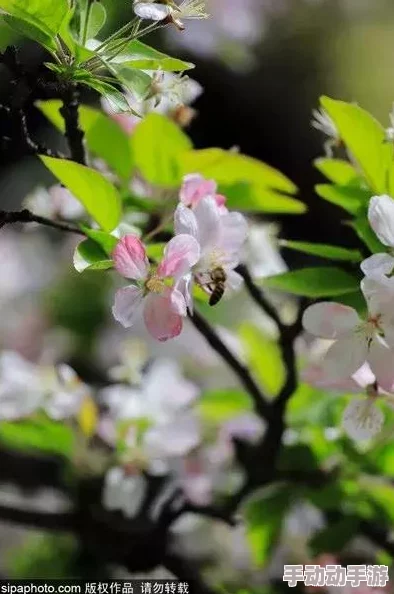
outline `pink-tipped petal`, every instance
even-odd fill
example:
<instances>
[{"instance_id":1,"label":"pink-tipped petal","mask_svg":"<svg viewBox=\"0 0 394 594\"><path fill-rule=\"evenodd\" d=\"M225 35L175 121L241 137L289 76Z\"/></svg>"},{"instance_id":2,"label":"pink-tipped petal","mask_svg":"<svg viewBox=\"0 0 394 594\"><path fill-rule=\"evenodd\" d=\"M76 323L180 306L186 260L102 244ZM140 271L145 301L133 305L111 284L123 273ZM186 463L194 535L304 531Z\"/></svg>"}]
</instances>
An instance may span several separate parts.
<instances>
[{"instance_id":1,"label":"pink-tipped petal","mask_svg":"<svg viewBox=\"0 0 394 594\"><path fill-rule=\"evenodd\" d=\"M200 200L208 196L216 196L217 183L213 180L207 180L198 174L190 174L185 177L180 193L180 200L184 205L193 207L197 205Z\"/></svg>"},{"instance_id":2,"label":"pink-tipped petal","mask_svg":"<svg viewBox=\"0 0 394 594\"><path fill-rule=\"evenodd\" d=\"M352 329L360 322L357 312L353 308L338 303L328 302L322 302L308 307L305 312L302 320L304 329L310 333L321 338L334 339Z\"/></svg>"},{"instance_id":3,"label":"pink-tipped petal","mask_svg":"<svg viewBox=\"0 0 394 594\"><path fill-rule=\"evenodd\" d=\"M134 280L142 280L146 278L149 268L149 263L144 246L140 239L134 235L126 235L118 243L113 253L114 264L117 271L126 278Z\"/></svg>"},{"instance_id":4,"label":"pink-tipped petal","mask_svg":"<svg viewBox=\"0 0 394 594\"><path fill-rule=\"evenodd\" d=\"M196 239L190 235L182 234L174 237L167 245L164 251L164 257L158 268L157 274L161 277L172 277L179 278L188 273L192 266L194 266L198 261L200 257L200 247Z\"/></svg>"},{"instance_id":5,"label":"pink-tipped petal","mask_svg":"<svg viewBox=\"0 0 394 594\"><path fill-rule=\"evenodd\" d=\"M163 342L177 336L181 333L183 324L182 316L174 312L171 291L170 287L169 289L160 294L154 293L150 293L146 298L144 304L144 318L146 326L150 334L156 339Z\"/></svg>"},{"instance_id":6,"label":"pink-tipped petal","mask_svg":"<svg viewBox=\"0 0 394 594\"><path fill-rule=\"evenodd\" d=\"M141 315L141 305L143 301L143 295L142 290L134 286L129 286L118 290L115 296L115 302L112 310L114 318L126 328L132 327L139 315Z\"/></svg>"},{"instance_id":7,"label":"pink-tipped petal","mask_svg":"<svg viewBox=\"0 0 394 594\"><path fill-rule=\"evenodd\" d=\"M180 292L182 295L186 304L187 309L193 314L193 298L192 294L193 286L193 277L191 273L182 277L178 280L174 286L174 290Z\"/></svg>"}]
</instances>

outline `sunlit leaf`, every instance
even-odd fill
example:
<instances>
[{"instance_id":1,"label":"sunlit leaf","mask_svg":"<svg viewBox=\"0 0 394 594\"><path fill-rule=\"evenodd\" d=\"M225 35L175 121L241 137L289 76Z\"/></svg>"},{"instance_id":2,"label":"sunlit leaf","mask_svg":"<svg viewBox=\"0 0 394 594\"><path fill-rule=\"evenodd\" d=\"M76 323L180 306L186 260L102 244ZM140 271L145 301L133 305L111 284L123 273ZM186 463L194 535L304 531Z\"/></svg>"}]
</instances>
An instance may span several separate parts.
<instances>
[{"instance_id":1,"label":"sunlit leaf","mask_svg":"<svg viewBox=\"0 0 394 594\"><path fill-rule=\"evenodd\" d=\"M360 262L362 259L362 255L360 251L355 249L351 249L325 244L310 243L297 241L281 240L279 244L283 247L303 253L320 257L333 260L355 262Z\"/></svg>"},{"instance_id":2,"label":"sunlit leaf","mask_svg":"<svg viewBox=\"0 0 394 594\"><path fill-rule=\"evenodd\" d=\"M171 120L159 114L151 113L136 128L132 137L132 147L136 165L146 180L152 183L166 187L176 187L182 182L182 173L179 161L180 154L191 148L191 141Z\"/></svg>"},{"instance_id":3,"label":"sunlit leaf","mask_svg":"<svg viewBox=\"0 0 394 594\"><path fill-rule=\"evenodd\" d=\"M357 187L349 186L343 186L327 184L317 184L315 188L316 193L322 198L342 208L351 214L356 215L363 206L367 203L371 196L371 192Z\"/></svg>"},{"instance_id":4,"label":"sunlit leaf","mask_svg":"<svg viewBox=\"0 0 394 594\"><path fill-rule=\"evenodd\" d=\"M352 164L345 160L330 158L319 158L314 161L315 167L328 179L335 184L342 186L355 185L360 183L360 177Z\"/></svg>"},{"instance_id":5,"label":"sunlit leaf","mask_svg":"<svg viewBox=\"0 0 394 594\"><path fill-rule=\"evenodd\" d=\"M194 68L194 64L175 58L173 58L137 40L134 40L129 42L123 50L110 61L115 64L122 64L130 68L145 70L177 71L180 72Z\"/></svg>"},{"instance_id":6,"label":"sunlit leaf","mask_svg":"<svg viewBox=\"0 0 394 594\"><path fill-rule=\"evenodd\" d=\"M233 389L224 389L222 390L214 390L203 393L197 404L197 409L203 418L207 421L223 422L229 420L253 410L253 405L249 396L245 393L241 391Z\"/></svg>"},{"instance_id":7,"label":"sunlit leaf","mask_svg":"<svg viewBox=\"0 0 394 594\"><path fill-rule=\"evenodd\" d=\"M118 225L121 215L121 202L119 194L115 187L102 175L96 171L80 164L67 160L41 156L42 161L64 186L68 188L75 197L79 199L89 213L98 224L106 231L111 231Z\"/></svg>"},{"instance_id":8,"label":"sunlit leaf","mask_svg":"<svg viewBox=\"0 0 394 594\"><path fill-rule=\"evenodd\" d=\"M321 267L317 268L306 268L285 273L265 278L259 282L266 288L274 289L298 295L312 298L331 297L347 293L355 292L359 287L359 279L338 268L330 267Z\"/></svg>"},{"instance_id":9,"label":"sunlit leaf","mask_svg":"<svg viewBox=\"0 0 394 594\"><path fill-rule=\"evenodd\" d=\"M386 136L384 127L366 111L357 105L331 99L327 97L321 97L321 104L335 123L341 138L360 167L371 190L379 195L389 191L388 183L394 157L393 145L386 142Z\"/></svg>"}]
</instances>

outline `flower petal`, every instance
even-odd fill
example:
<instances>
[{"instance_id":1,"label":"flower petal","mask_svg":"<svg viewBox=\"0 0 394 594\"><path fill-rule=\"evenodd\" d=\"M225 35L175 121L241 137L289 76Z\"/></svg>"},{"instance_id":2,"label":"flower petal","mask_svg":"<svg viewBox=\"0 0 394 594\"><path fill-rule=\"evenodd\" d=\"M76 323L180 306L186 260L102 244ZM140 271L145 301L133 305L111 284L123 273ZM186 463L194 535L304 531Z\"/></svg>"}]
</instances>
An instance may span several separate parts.
<instances>
[{"instance_id":1,"label":"flower petal","mask_svg":"<svg viewBox=\"0 0 394 594\"><path fill-rule=\"evenodd\" d=\"M226 214L223 214L221 218L221 230L219 247L225 252L228 253L238 255L247 237L248 231L248 225L244 216L237 212L230 212Z\"/></svg>"},{"instance_id":2,"label":"flower petal","mask_svg":"<svg viewBox=\"0 0 394 594\"><path fill-rule=\"evenodd\" d=\"M171 303L172 311L184 317L187 315L187 307L186 303L185 298L181 291L177 289L173 288L171 292Z\"/></svg>"},{"instance_id":3,"label":"flower petal","mask_svg":"<svg viewBox=\"0 0 394 594\"><path fill-rule=\"evenodd\" d=\"M322 302L308 307L304 313L302 322L305 330L314 335L323 338L333 339L347 332L356 326L360 321L357 313L353 308L338 303L328 302Z\"/></svg>"},{"instance_id":4,"label":"flower petal","mask_svg":"<svg viewBox=\"0 0 394 594\"><path fill-rule=\"evenodd\" d=\"M375 279L383 281L390 281L390 279L385 278L392 273L394 269L394 258L390 255L386 253L381 253L377 254L374 254L368 258L363 261L360 266L362 271L366 277L376 278Z\"/></svg>"},{"instance_id":5,"label":"flower petal","mask_svg":"<svg viewBox=\"0 0 394 594\"><path fill-rule=\"evenodd\" d=\"M208 196L214 197L216 193L217 185L214 180L207 180L199 174L189 174L184 178L179 197L182 203L187 206L196 206L201 199Z\"/></svg>"},{"instance_id":6,"label":"flower petal","mask_svg":"<svg viewBox=\"0 0 394 594\"><path fill-rule=\"evenodd\" d=\"M140 1L134 3L134 12L139 18L144 19L156 21L160 21L165 19L171 12L170 7L163 4L159 4L151 2Z\"/></svg>"},{"instance_id":7,"label":"flower petal","mask_svg":"<svg viewBox=\"0 0 394 594\"><path fill-rule=\"evenodd\" d=\"M214 198L206 197L201 200L194 209L194 213L197 221L198 231L198 239L202 250L216 247L221 234L221 212Z\"/></svg>"},{"instance_id":8,"label":"flower petal","mask_svg":"<svg viewBox=\"0 0 394 594\"><path fill-rule=\"evenodd\" d=\"M343 335L330 347L325 356L323 362L323 369L326 374L328 379L335 378L339 379L352 376L367 360L368 352L368 345L366 337L363 333L356 333L351 331L347 334Z\"/></svg>"},{"instance_id":9,"label":"flower petal","mask_svg":"<svg viewBox=\"0 0 394 594\"><path fill-rule=\"evenodd\" d=\"M183 296L187 309L193 314L193 298L192 294L193 286L193 278L192 274L187 274L179 279L174 286L174 291L180 292Z\"/></svg>"},{"instance_id":10,"label":"flower petal","mask_svg":"<svg viewBox=\"0 0 394 594\"><path fill-rule=\"evenodd\" d=\"M368 215L369 223L379 239L384 245L394 247L394 201L389 195L383 195L381 196L376 196L372 197L369 204Z\"/></svg>"},{"instance_id":11,"label":"flower petal","mask_svg":"<svg viewBox=\"0 0 394 594\"><path fill-rule=\"evenodd\" d=\"M142 280L146 278L149 268L149 264L144 245L138 237L133 235L126 235L118 243L113 253L114 264L117 271L126 278L134 280Z\"/></svg>"},{"instance_id":12,"label":"flower petal","mask_svg":"<svg viewBox=\"0 0 394 594\"><path fill-rule=\"evenodd\" d=\"M163 277L171 277L180 278L189 272L192 266L194 266L198 261L200 257L200 247L195 237L187 234L183 234L174 236L165 247L163 259L160 264L157 271L158 276Z\"/></svg>"},{"instance_id":13,"label":"flower petal","mask_svg":"<svg viewBox=\"0 0 394 594\"><path fill-rule=\"evenodd\" d=\"M136 319L140 314L140 307L143 301L143 293L140 288L133 286L130 286L120 289L116 292L114 305L112 311L114 318L126 328L130 327L134 324Z\"/></svg>"},{"instance_id":14,"label":"flower petal","mask_svg":"<svg viewBox=\"0 0 394 594\"><path fill-rule=\"evenodd\" d=\"M375 405L374 400L363 398L358 399L353 399L343 412L342 425L347 434L354 440L364 440L372 438L381 431L384 421L384 416L381 410Z\"/></svg>"},{"instance_id":15,"label":"flower petal","mask_svg":"<svg viewBox=\"0 0 394 594\"><path fill-rule=\"evenodd\" d=\"M226 274L227 274L226 285L226 290L229 289L232 291L236 291L240 289L242 287L244 280L242 276L233 270L229 270Z\"/></svg>"},{"instance_id":16,"label":"flower petal","mask_svg":"<svg viewBox=\"0 0 394 594\"><path fill-rule=\"evenodd\" d=\"M377 337L371 342L367 360L379 386L384 390L391 392L393 391L394 383L394 351L383 343Z\"/></svg>"},{"instance_id":17,"label":"flower petal","mask_svg":"<svg viewBox=\"0 0 394 594\"><path fill-rule=\"evenodd\" d=\"M182 234L186 234L190 235L194 237L198 240L199 237L198 232L198 226L196 218L194 212L183 204L179 204L176 209L174 217L174 226L176 235Z\"/></svg>"},{"instance_id":18,"label":"flower petal","mask_svg":"<svg viewBox=\"0 0 394 594\"><path fill-rule=\"evenodd\" d=\"M144 306L144 318L146 326L150 334L156 339L160 341L164 341L177 336L181 333L183 324L182 317L173 311L173 307L171 291L168 287L168 290L161 294L150 293L145 299Z\"/></svg>"}]
</instances>

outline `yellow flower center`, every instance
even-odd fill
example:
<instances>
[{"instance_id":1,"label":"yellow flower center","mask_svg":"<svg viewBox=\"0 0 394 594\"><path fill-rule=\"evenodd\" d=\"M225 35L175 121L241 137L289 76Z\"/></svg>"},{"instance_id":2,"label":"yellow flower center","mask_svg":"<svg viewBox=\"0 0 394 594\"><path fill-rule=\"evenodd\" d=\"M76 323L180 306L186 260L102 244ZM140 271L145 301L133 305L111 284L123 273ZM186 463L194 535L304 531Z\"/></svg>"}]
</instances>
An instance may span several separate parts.
<instances>
[{"instance_id":1,"label":"yellow flower center","mask_svg":"<svg viewBox=\"0 0 394 594\"><path fill-rule=\"evenodd\" d=\"M166 286L164 280L158 277L153 275L146 280L145 287L146 291L151 292L158 294L162 293L164 290Z\"/></svg>"}]
</instances>

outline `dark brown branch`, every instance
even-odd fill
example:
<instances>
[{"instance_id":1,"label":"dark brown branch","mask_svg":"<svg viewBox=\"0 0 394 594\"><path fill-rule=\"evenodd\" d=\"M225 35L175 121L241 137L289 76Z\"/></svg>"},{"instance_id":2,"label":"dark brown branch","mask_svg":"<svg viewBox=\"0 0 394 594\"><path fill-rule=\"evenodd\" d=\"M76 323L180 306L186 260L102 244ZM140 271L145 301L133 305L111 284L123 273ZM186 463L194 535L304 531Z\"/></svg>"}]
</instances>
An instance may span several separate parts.
<instances>
[{"instance_id":1,"label":"dark brown branch","mask_svg":"<svg viewBox=\"0 0 394 594\"><path fill-rule=\"evenodd\" d=\"M78 90L75 84L70 83L64 87L64 90L62 94L63 104L60 112L64 119L65 123L65 133L71 153L72 160L83 165L86 165L86 157L84 143L84 133L79 125L79 95Z\"/></svg>"},{"instance_id":2,"label":"dark brown branch","mask_svg":"<svg viewBox=\"0 0 394 594\"><path fill-rule=\"evenodd\" d=\"M0 506L0 522L10 522L39 529L52 531L76 531L77 525L76 516L72 513L47 513L31 510L25 510L17 508L13 508L8 506Z\"/></svg>"},{"instance_id":3,"label":"dark brown branch","mask_svg":"<svg viewBox=\"0 0 394 594\"><path fill-rule=\"evenodd\" d=\"M248 269L244 264L238 266L236 270L243 278L247 289L250 295L260 308L275 322L278 327L280 333L285 327L281 320L279 315L275 308L265 297L263 293L258 286L256 286Z\"/></svg>"},{"instance_id":4,"label":"dark brown branch","mask_svg":"<svg viewBox=\"0 0 394 594\"><path fill-rule=\"evenodd\" d=\"M65 223L54 221L45 217L35 215L25 208L25 210L8 212L6 211L0 211L0 229L7 224L24 223L35 223L56 229L62 231L80 235L81 236L87 236L82 230L75 226Z\"/></svg>"},{"instance_id":5,"label":"dark brown branch","mask_svg":"<svg viewBox=\"0 0 394 594\"><path fill-rule=\"evenodd\" d=\"M222 358L230 367L234 372L253 399L256 413L268 422L271 417L271 408L260 388L251 375L249 369L240 362L221 340L215 331L203 317L196 311L189 317L196 329L201 333L210 345Z\"/></svg>"}]
</instances>

